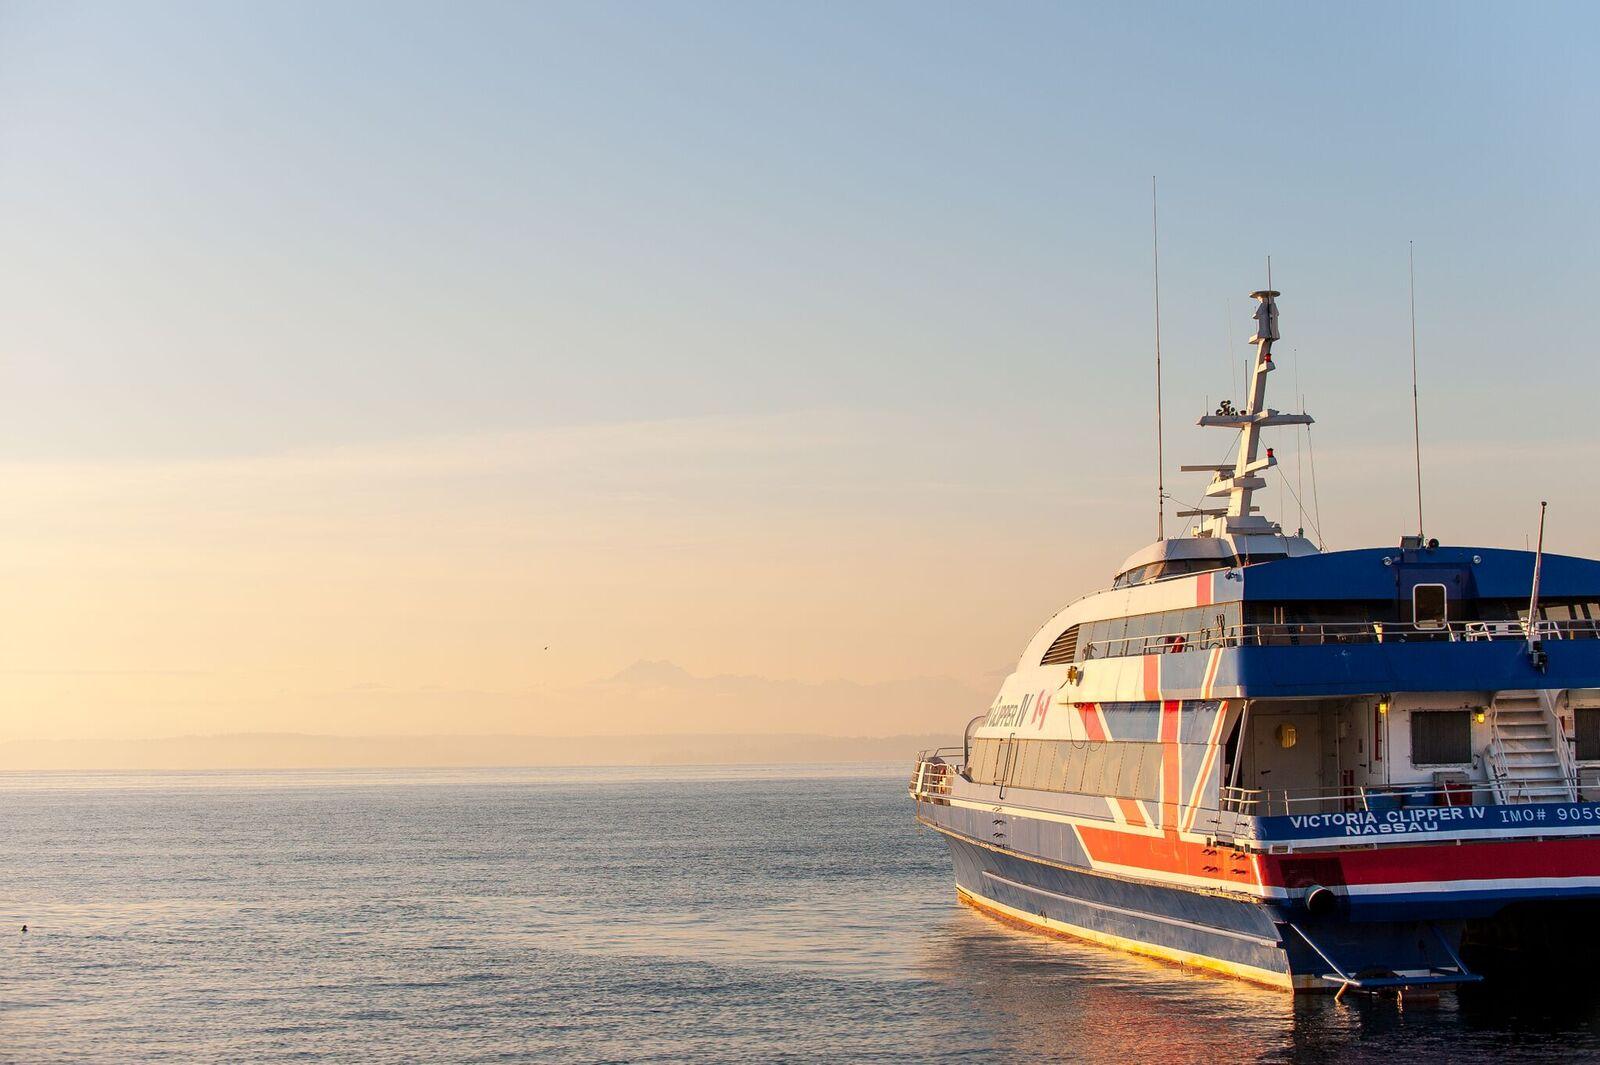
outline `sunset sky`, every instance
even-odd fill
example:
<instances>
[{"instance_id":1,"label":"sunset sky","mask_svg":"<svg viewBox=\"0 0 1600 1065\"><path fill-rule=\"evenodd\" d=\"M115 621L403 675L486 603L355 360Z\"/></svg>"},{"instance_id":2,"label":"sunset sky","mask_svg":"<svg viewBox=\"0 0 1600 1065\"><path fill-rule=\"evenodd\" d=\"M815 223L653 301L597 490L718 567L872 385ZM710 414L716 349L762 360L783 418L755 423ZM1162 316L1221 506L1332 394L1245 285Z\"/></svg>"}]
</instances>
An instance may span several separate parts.
<instances>
[{"instance_id":1,"label":"sunset sky","mask_svg":"<svg viewBox=\"0 0 1600 1065\"><path fill-rule=\"evenodd\" d=\"M1594 8L1424 4L1327 7L901 4L80 4L0 2L0 741L281 731L337 734L955 731L984 704L1036 626L1154 537L1150 178L1159 175L1169 487L1191 504L1202 486L1176 466L1218 460L1229 441L1192 423L1237 387L1268 254L1283 318L1273 405L1312 411L1320 526L1330 549L1389 544L1414 527L1406 255L1415 240L1427 531L1447 542L1521 547L1548 498L1552 551L1600 556L1599 249ZM1260 501L1292 530L1301 510L1276 480ZM1278 430L1280 468L1312 489L1292 433Z\"/></svg>"}]
</instances>

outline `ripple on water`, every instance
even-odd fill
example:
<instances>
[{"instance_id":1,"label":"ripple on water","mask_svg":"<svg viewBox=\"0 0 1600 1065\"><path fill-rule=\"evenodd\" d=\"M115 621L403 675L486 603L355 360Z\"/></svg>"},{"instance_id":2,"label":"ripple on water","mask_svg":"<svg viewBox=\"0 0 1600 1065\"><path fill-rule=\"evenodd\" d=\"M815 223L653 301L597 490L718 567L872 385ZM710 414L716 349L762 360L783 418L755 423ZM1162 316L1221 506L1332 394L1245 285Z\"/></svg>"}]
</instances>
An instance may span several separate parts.
<instances>
[{"instance_id":1,"label":"ripple on water","mask_svg":"<svg viewBox=\"0 0 1600 1065\"><path fill-rule=\"evenodd\" d=\"M1033 1061L1533 1060L1600 1054L1600 1017L1593 992L1444 994L1432 1008L1383 1000L1301 999L1003 925L956 903L943 845L913 826L898 768L755 769L0 775L0 903L29 935L0 936L0 1041L16 1060L517 1060L588 1061L966 1059Z\"/></svg>"}]
</instances>

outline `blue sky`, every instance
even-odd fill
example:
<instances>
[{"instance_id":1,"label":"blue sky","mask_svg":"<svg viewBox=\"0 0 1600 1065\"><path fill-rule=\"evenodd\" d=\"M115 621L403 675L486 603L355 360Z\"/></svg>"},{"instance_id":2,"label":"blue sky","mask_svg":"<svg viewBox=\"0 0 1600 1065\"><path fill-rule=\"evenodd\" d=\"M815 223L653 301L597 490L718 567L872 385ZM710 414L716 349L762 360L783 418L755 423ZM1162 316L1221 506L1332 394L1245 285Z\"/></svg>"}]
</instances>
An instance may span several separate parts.
<instances>
[{"instance_id":1,"label":"blue sky","mask_svg":"<svg viewBox=\"0 0 1600 1065\"><path fill-rule=\"evenodd\" d=\"M966 679L1003 665L1052 606L1095 585L1151 535L1150 176L1160 178L1169 463L1213 461L1226 442L1189 426L1233 386L1267 254L1284 297L1277 406L1303 391L1315 416L1322 507L1334 547L1388 541L1411 524L1406 247L1416 241L1425 459L1443 538L1518 544L1540 496L1552 499L1561 549L1595 554L1597 250L1594 8L1510 5L400 4L0 4L0 452L11 471L9 565L62 604L62 624L24 654L77 662L125 645L70 613L150 629L132 605L157 559L128 550L143 537L182 558L223 541L301 544L285 571L261 569L261 588L281 590L290 570L337 584L336 552L318 561L318 529L397 507L454 549L525 562L570 574L562 590L459 601L460 616L540 630L582 608L562 678L606 676L635 659L669 659L696 671L876 682L952 669ZM346 678L329 665L317 683L380 684L385 653L408 684L528 683L516 661L453 659L426 675L399 636ZM831 601L788 604L781 566L792 553L850 562ZM116 611L65 576L121 551ZM259 496L231 494L262 469L348 471ZM436 557L420 539L370 579L388 588ZM749 583L762 559L777 570L738 610L703 590ZM764 602L773 619L812 617L804 633L769 619L770 646L742 638ZM823 620L871 603L875 624L829 635ZM937 637L919 623L923 592L952 604ZM462 451L497 458L440 473L429 456ZM565 466L503 456L558 441ZM177 632L166 647L140 652L186 669ZM404 488L380 489L397 467L415 470ZM664 536L698 561L658 551ZM900 648L876 662L860 646Z\"/></svg>"},{"instance_id":2,"label":"blue sky","mask_svg":"<svg viewBox=\"0 0 1600 1065\"><path fill-rule=\"evenodd\" d=\"M1333 8L706 4L3 5L0 93L6 330L13 337L11 446L48 452L236 450L443 431L840 405L1006 413L1044 388L1123 402L1145 383L1149 340L1148 183L1158 173L1164 195L1167 329L1174 398L1219 388L1225 318L1275 255L1288 346L1306 351L1306 383L1376 400L1404 330L1405 240L1420 244L1424 350L1438 407L1457 402L1445 369L1491 375L1553 308L1569 337L1593 326L1595 140L1588 125L1596 77L1579 50L1597 21L1587 9L1392 4ZM1551 373L1590 365L1563 342L1541 362ZM1437 432L1465 431L1470 418L1434 419ZM1544 390L1504 380L1521 400Z\"/></svg>"}]
</instances>

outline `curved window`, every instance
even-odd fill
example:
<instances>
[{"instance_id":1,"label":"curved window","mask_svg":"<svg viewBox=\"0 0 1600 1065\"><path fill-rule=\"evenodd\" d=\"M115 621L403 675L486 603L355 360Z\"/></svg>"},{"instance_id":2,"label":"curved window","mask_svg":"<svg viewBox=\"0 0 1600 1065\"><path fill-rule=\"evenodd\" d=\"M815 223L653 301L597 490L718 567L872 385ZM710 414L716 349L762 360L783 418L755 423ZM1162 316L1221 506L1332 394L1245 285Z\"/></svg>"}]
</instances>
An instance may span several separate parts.
<instances>
[{"instance_id":1,"label":"curved window","mask_svg":"<svg viewBox=\"0 0 1600 1065\"><path fill-rule=\"evenodd\" d=\"M1113 589L1128 587L1170 577L1188 575L1233 567L1239 564L1239 560L1232 557L1220 558L1187 558L1169 559L1150 563L1131 569L1116 577L1113 583Z\"/></svg>"}]
</instances>

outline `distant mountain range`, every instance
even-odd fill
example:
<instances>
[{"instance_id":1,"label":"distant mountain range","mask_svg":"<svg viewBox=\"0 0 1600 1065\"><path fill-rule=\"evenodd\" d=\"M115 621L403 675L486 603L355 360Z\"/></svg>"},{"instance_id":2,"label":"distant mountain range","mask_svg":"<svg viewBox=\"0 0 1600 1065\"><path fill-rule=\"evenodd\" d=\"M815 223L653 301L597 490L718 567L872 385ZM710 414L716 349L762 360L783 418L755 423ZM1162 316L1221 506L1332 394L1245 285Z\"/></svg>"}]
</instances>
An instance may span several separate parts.
<instances>
[{"instance_id":1,"label":"distant mountain range","mask_svg":"<svg viewBox=\"0 0 1600 1065\"><path fill-rule=\"evenodd\" d=\"M239 733L147 739L16 740L0 743L0 770L97 769L258 769L283 768L751 764L778 764L907 761L920 749L960 743L960 736L933 734L861 738L804 734L685 734L560 737L501 735L338 736L289 733Z\"/></svg>"}]
</instances>

